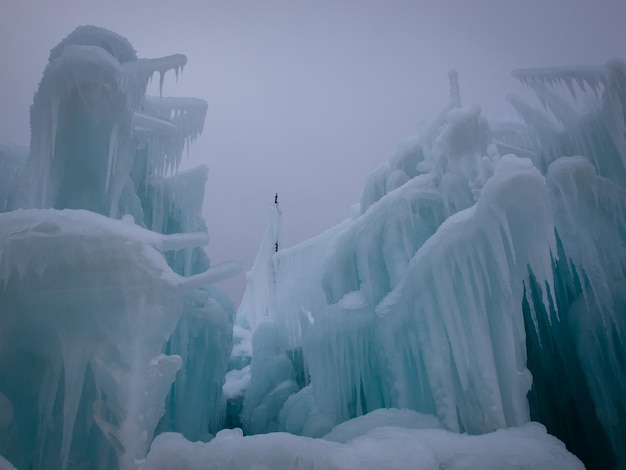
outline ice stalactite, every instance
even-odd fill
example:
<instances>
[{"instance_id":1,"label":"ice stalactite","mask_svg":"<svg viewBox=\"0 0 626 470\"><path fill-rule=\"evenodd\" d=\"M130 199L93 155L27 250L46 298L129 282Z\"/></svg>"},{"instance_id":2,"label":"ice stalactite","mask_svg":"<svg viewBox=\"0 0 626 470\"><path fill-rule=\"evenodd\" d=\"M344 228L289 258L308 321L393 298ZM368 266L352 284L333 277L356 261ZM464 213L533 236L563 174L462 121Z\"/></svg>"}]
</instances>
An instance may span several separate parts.
<instances>
[{"instance_id":1,"label":"ice stalactite","mask_svg":"<svg viewBox=\"0 0 626 470\"><path fill-rule=\"evenodd\" d=\"M584 92L587 86L598 97L606 81L606 77L604 68L600 66L562 66L560 67L552 67L525 69L520 69L513 71L512 75L522 83L532 89L536 86L552 86L565 85L570 91L574 88L573 84L576 83L580 89Z\"/></svg>"},{"instance_id":2,"label":"ice stalactite","mask_svg":"<svg viewBox=\"0 0 626 470\"><path fill-rule=\"evenodd\" d=\"M558 135L561 131L559 124L547 113L539 109L531 104L526 100L513 94L509 94L506 98L522 119L533 131L539 141L541 152L550 153L557 144Z\"/></svg>"}]
</instances>

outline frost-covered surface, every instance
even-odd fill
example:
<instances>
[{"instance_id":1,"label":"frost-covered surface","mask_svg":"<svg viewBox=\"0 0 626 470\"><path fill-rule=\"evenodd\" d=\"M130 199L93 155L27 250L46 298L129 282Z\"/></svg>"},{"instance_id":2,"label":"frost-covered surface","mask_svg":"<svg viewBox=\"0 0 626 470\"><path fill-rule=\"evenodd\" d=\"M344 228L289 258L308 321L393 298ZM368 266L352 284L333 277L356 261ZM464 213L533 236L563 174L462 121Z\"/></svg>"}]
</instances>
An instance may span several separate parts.
<instances>
[{"instance_id":1,"label":"frost-covered surface","mask_svg":"<svg viewBox=\"0 0 626 470\"><path fill-rule=\"evenodd\" d=\"M201 213L207 167L177 173L183 152L202 130L207 104L203 100L188 98L145 98L146 83L157 72L162 80L169 69L179 73L187 59L180 54L154 59L139 59L127 39L101 28L86 26L77 29L53 49L31 107L31 145L29 150L0 146L0 401L0 452L19 468L73 469L134 469L140 467L155 432L178 431L190 439L209 439L225 425L226 407L222 387L232 345L234 305L214 284L240 270L235 261L212 266L202 247L209 239Z\"/></svg>"},{"instance_id":2,"label":"frost-covered surface","mask_svg":"<svg viewBox=\"0 0 626 470\"><path fill-rule=\"evenodd\" d=\"M626 66L615 59L603 67L569 67L518 71L514 74L536 94L543 109L516 95L507 97L523 120L486 122L478 106L461 107L457 81L451 80L451 103L424 133L408 141L389 162L376 169L366 182L360 205L353 217L318 245L313 238L307 245L317 246L315 259L325 258L321 267L297 255L301 248L285 249L292 259L287 280L276 275L280 255L262 246L259 251L269 271L249 273L249 288L261 279L269 279L273 300L296 294L283 312L274 304L272 319L286 325L300 314L293 300L302 303L325 296L306 312L306 325L291 347L301 351L303 368L311 382L287 399L280 413L281 430L320 438L335 425L380 408L397 407L435 415L448 430L478 434L540 420L591 468L611 468L626 464L624 450L626 413L622 398L626 392L625 341L626 226L625 222L626 154L625 110Z\"/></svg>"},{"instance_id":3,"label":"frost-covered surface","mask_svg":"<svg viewBox=\"0 0 626 470\"><path fill-rule=\"evenodd\" d=\"M440 429L414 429L386 426L364 429L361 435L344 444L321 439L315 439L283 433L275 433L243 437L239 429L222 431L208 444L187 442L178 434L164 434L157 437L153 443L144 467L145 470L169 470L173 468L200 469L314 469L318 468L342 470L365 469L464 469L546 469L584 469L583 464L566 450L561 442L547 434L544 427L536 423L529 423L521 427L498 430L492 433L476 436L454 433Z\"/></svg>"}]
</instances>

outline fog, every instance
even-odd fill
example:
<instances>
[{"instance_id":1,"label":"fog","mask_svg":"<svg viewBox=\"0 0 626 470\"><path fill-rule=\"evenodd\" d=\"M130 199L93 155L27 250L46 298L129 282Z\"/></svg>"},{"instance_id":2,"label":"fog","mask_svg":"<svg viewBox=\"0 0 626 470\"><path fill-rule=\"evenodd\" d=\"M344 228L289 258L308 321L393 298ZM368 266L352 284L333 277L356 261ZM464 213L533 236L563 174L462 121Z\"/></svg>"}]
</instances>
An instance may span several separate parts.
<instances>
[{"instance_id":1,"label":"fog","mask_svg":"<svg viewBox=\"0 0 626 470\"><path fill-rule=\"evenodd\" d=\"M514 68L571 64L604 64L610 57L624 57L626 4L621 0L586 1L582 0L362 1L159 1L3 0L0 21L0 143L29 144L29 106L52 47L80 24L96 24L127 37L141 57L156 57L184 52L190 60L178 82L172 73L165 78L164 95L199 97L210 103L203 134L191 147L183 167L206 164L210 170L204 209L211 239L208 252L214 262L238 258L248 270L259 246L274 193L278 191L283 213L283 245L293 245L343 220L358 200L366 175L391 156L398 145L430 121L448 101L448 69L458 69L463 104L480 103L488 118L514 115L504 99L506 92L526 93L509 75ZM244 273L222 284L237 304L245 286ZM159 93L153 83L151 93Z\"/></svg>"}]
</instances>

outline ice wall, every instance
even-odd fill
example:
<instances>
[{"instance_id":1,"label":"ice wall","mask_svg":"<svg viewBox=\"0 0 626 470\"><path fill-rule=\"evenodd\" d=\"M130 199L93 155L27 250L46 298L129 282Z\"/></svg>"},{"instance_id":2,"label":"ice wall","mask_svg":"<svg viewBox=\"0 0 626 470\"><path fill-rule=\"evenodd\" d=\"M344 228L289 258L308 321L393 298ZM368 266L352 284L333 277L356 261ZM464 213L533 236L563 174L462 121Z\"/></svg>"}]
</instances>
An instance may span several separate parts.
<instances>
[{"instance_id":1,"label":"ice wall","mask_svg":"<svg viewBox=\"0 0 626 470\"><path fill-rule=\"evenodd\" d=\"M179 74L187 59L182 54L155 59L139 59L128 40L110 31L92 26L81 26L52 50L31 108L31 145L27 152L7 146L0 147L0 433L0 453L19 468L132 469L141 467L155 432L178 431L190 439L208 439L224 425L226 404L221 391L231 347L234 305L214 284L240 270L235 261L212 266L202 247L209 241L201 210L207 176L206 166L178 173L183 152L202 130L207 102L192 98L152 98L144 96L148 80L158 72L161 86L169 69Z\"/></svg>"},{"instance_id":2,"label":"ice wall","mask_svg":"<svg viewBox=\"0 0 626 470\"><path fill-rule=\"evenodd\" d=\"M541 107L522 97L507 97L522 120L486 121L478 106L460 107L459 83L453 81L451 103L423 134L409 140L390 161L369 176L356 215L318 247L315 259L325 258L321 270L294 247L287 279L275 277L278 254L272 254L273 298L291 298L284 312L272 318L287 326L298 315L296 303L309 304L307 328L294 345L301 348L310 384L286 400L280 415L282 430L318 437L334 425L378 408L399 407L435 414L448 429L478 434L539 419L591 468L613 468L626 462L623 452L625 412L623 405L626 349L624 339L625 230L624 226L626 66L615 59L603 67L569 67L515 71L514 75L535 92Z\"/></svg>"}]
</instances>

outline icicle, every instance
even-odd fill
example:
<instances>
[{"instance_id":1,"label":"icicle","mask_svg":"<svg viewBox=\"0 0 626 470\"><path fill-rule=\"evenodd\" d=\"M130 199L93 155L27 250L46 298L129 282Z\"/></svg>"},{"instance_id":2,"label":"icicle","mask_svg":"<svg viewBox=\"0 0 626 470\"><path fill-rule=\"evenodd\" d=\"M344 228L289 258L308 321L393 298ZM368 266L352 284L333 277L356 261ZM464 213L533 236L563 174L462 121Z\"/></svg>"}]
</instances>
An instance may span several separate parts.
<instances>
[{"instance_id":1,"label":"icicle","mask_svg":"<svg viewBox=\"0 0 626 470\"><path fill-rule=\"evenodd\" d=\"M63 410L63 429L62 442L60 451L63 470L67 468L75 421L80 402L88 359L80 341L70 333L60 338L62 350L63 358L65 380Z\"/></svg>"},{"instance_id":2,"label":"icicle","mask_svg":"<svg viewBox=\"0 0 626 470\"><path fill-rule=\"evenodd\" d=\"M56 140L58 121L58 117L60 102L60 97L57 95L53 95L50 99L50 116L51 138L51 150L52 158L54 158L56 145Z\"/></svg>"},{"instance_id":3,"label":"icicle","mask_svg":"<svg viewBox=\"0 0 626 470\"><path fill-rule=\"evenodd\" d=\"M187 277L179 277L179 286L186 292L190 290L202 287L206 287L217 282L232 276L241 271L241 264L234 261L229 261L217 265L202 273Z\"/></svg>"},{"instance_id":4,"label":"icicle","mask_svg":"<svg viewBox=\"0 0 626 470\"><path fill-rule=\"evenodd\" d=\"M461 103L460 90L457 71L453 69L449 71L448 76L449 76L450 94L450 101L453 107L457 108L461 108Z\"/></svg>"},{"instance_id":5,"label":"icicle","mask_svg":"<svg viewBox=\"0 0 626 470\"><path fill-rule=\"evenodd\" d=\"M159 71L159 95L162 99L162 91L164 82L165 72L166 71L160 70Z\"/></svg>"},{"instance_id":6,"label":"icicle","mask_svg":"<svg viewBox=\"0 0 626 470\"><path fill-rule=\"evenodd\" d=\"M573 87L573 82L571 77L568 77L565 79L566 85L573 99L576 100L577 98L574 86Z\"/></svg>"},{"instance_id":7,"label":"icicle","mask_svg":"<svg viewBox=\"0 0 626 470\"><path fill-rule=\"evenodd\" d=\"M108 193L111 177L115 171L117 157L118 145L118 125L117 120L113 125L110 135L109 140L108 158L107 167L106 177L105 182L105 192Z\"/></svg>"},{"instance_id":8,"label":"icicle","mask_svg":"<svg viewBox=\"0 0 626 470\"><path fill-rule=\"evenodd\" d=\"M54 356L50 362L50 364L45 373L39 389L39 423L38 428L39 434L38 438L41 443L39 459L41 466L44 455L44 445L48 431L52 426L52 415L57 398L62 370L62 357Z\"/></svg>"}]
</instances>

